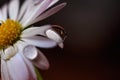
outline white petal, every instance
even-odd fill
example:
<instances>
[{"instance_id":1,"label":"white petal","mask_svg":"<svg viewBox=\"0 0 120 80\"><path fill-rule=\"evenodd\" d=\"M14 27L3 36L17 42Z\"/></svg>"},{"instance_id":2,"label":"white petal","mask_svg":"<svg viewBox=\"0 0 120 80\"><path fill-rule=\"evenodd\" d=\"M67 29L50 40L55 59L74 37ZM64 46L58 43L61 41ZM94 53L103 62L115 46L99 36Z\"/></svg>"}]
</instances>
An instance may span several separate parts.
<instances>
[{"instance_id":1,"label":"white petal","mask_svg":"<svg viewBox=\"0 0 120 80\"><path fill-rule=\"evenodd\" d=\"M23 31L21 37L28 37L36 35L41 35L45 36L46 34L45 35L46 30L52 27L51 25L43 25L45 26L35 27L31 27Z\"/></svg>"},{"instance_id":2,"label":"white petal","mask_svg":"<svg viewBox=\"0 0 120 80\"><path fill-rule=\"evenodd\" d=\"M32 21L44 11L46 10L48 6L52 1L53 0L45 0L43 1L39 4L34 7L34 11L32 11L32 13L28 19L23 23L23 26L27 26L32 24L30 22Z\"/></svg>"},{"instance_id":3,"label":"white petal","mask_svg":"<svg viewBox=\"0 0 120 80\"><path fill-rule=\"evenodd\" d=\"M18 51L21 51L22 52L25 46L29 45L28 44L22 41L17 41L19 42L15 42L17 43L14 45L18 47Z\"/></svg>"},{"instance_id":4,"label":"white petal","mask_svg":"<svg viewBox=\"0 0 120 80\"><path fill-rule=\"evenodd\" d=\"M5 5L2 7L2 15L4 20L8 19L7 18L7 7L9 6Z\"/></svg>"},{"instance_id":5,"label":"white petal","mask_svg":"<svg viewBox=\"0 0 120 80\"><path fill-rule=\"evenodd\" d=\"M29 6L31 5L32 1L33 0L26 0L21 7L20 12L18 18L19 21L23 16Z\"/></svg>"},{"instance_id":6,"label":"white petal","mask_svg":"<svg viewBox=\"0 0 120 80\"><path fill-rule=\"evenodd\" d=\"M21 40L19 41L14 45L17 46L19 53L23 53L23 49L28 45L29 45L29 44Z\"/></svg>"},{"instance_id":7,"label":"white petal","mask_svg":"<svg viewBox=\"0 0 120 80\"><path fill-rule=\"evenodd\" d=\"M7 63L3 60L1 60L1 72L2 80L11 80L9 72L7 65Z\"/></svg>"},{"instance_id":8,"label":"white petal","mask_svg":"<svg viewBox=\"0 0 120 80\"><path fill-rule=\"evenodd\" d=\"M1 56L2 59L7 60L8 60L16 54L17 52L18 51L16 45L15 47L11 46L6 49L5 50L3 54Z\"/></svg>"},{"instance_id":9,"label":"white petal","mask_svg":"<svg viewBox=\"0 0 120 80\"><path fill-rule=\"evenodd\" d=\"M34 6L33 1L31 0L28 5L29 6L25 6L27 7L20 21L21 25L22 24L30 17L31 17L32 12L33 14ZM22 27L26 27L28 26L24 26ZM29 0L27 0L27 1L28 1Z\"/></svg>"},{"instance_id":10,"label":"white petal","mask_svg":"<svg viewBox=\"0 0 120 80\"><path fill-rule=\"evenodd\" d=\"M45 12L38 17L30 23L32 24L35 23L44 19L54 14L63 8L66 4L67 3L63 3L59 5L55 7L54 7L51 9Z\"/></svg>"},{"instance_id":11,"label":"white petal","mask_svg":"<svg viewBox=\"0 0 120 80\"><path fill-rule=\"evenodd\" d=\"M28 80L37 80L36 72L35 72L33 64L30 62L32 61L30 61L23 56L23 58L25 62L27 67L28 67L29 75L30 76Z\"/></svg>"},{"instance_id":12,"label":"white petal","mask_svg":"<svg viewBox=\"0 0 120 80\"><path fill-rule=\"evenodd\" d=\"M19 0L12 0L9 5L9 15L10 19L16 20L18 16L19 8Z\"/></svg>"},{"instance_id":13,"label":"white petal","mask_svg":"<svg viewBox=\"0 0 120 80\"><path fill-rule=\"evenodd\" d=\"M29 80L29 76L30 78L27 67L21 55L19 53L17 54L12 58L8 61L7 62L8 67L12 80Z\"/></svg>"},{"instance_id":14,"label":"white petal","mask_svg":"<svg viewBox=\"0 0 120 80\"><path fill-rule=\"evenodd\" d=\"M23 51L23 53L25 56L26 57L33 62L33 64L37 66L39 68L44 70L49 68L49 63L47 59L43 54L43 53L38 50L33 46L31 45L29 45L25 47Z\"/></svg>"},{"instance_id":15,"label":"white petal","mask_svg":"<svg viewBox=\"0 0 120 80\"><path fill-rule=\"evenodd\" d=\"M28 68L30 79L28 80L37 80L37 78L34 68L33 64L30 62L32 61L30 61L23 56L23 58Z\"/></svg>"},{"instance_id":16,"label":"white petal","mask_svg":"<svg viewBox=\"0 0 120 80\"><path fill-rule=\"evenodd\" d=\"M1 9L0 10L0 20L3 20L4 21L3 15Z\"/></svg>"},{"instance_id":17,"label":"white petal","mask_svg":"<svg viewBox=\"0 0 120 80\"><path fill-rule=\"evenodd\" d=\"M31 45L32 45L43 48L51 48L56 46L58 44L56 42L47 38L46 38L39 36L33 36L31 37L24 37L22 40Z\"/></svg>"}]
</instances>

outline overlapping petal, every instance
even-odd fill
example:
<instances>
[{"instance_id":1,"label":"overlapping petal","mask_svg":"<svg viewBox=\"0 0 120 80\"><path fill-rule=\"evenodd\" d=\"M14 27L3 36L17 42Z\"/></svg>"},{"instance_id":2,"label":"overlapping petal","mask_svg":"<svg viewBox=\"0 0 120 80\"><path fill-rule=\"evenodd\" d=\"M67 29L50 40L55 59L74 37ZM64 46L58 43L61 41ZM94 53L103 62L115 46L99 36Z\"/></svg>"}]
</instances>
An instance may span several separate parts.
<instances>
[{"instance_id":1,"label":"overlapping petal","mask_svg":"<svg viewBox=\"0 0 120 80\"><path fill-rule=\"evenodd\" d=\"M21 37L29 37L37 35L40 35L45 36L46 35L46 31L51 28L52 28L52 25L43 25L45 26L35 27L31 27L23 31ZM32 33L31 34L31 32L32 32Z\"/></svg>"},{"instance_id":2,"label":"overlapping petal","mask_svg":"<svg viewBox=\"0 0 120 80\"><path fill-rule=\"evenodd\" d=\"M35 7L34 5L34 8L30 16L31 17L27 17L29 18L23 23L23 26L27 26L31 24L29 23L33 20L44 11L46 10L48 6L52 1L53 0L43 0L39 5L38 3Z\"/></svg>"},{"instance_id":3,"label":"overlapping petal","mask_svg":"<svg viewBox=\"0 0 120 80\"><path fill-rule=\"evenodd\" d=\"M23 18L26 13L28 14L27 11L30 6L31 6L33 1L31 0L25 0L25 1L22 5L20 9L19 16L18 14L18 19L16 19L20 21L22 18L22 16Z\"/></svg>"},{"instance_id":4,"label":"overlapping petal","mask_svg":"<svg viewBox=\"0 0 120 80\"><path fill-rule=\"evenodd\" d=\"M51 48L56 46L58 44L56 42L47 38L39 36L33 36L31 37L26 37L22 38L22 40L31 45L32 45L42 48Z\"/></svg>"},{"instance_id":5,"label":"overlapping petal","mask_svg":"<svg viewBox=\"0 0 120 80\"><path fill-rule=\"evenodd\" d=\"M26 64L25 63L23 60L23 59L20 54L16 54L15 56L8 61L7 62L8 69L11 76L12 80L29 80L29 75ZM14 65L14 66L13 67L13 65Z\"/></svg>"},{"instance_id":6,"label":"overlapping petal","mask_svg":"<svg viewBox=\"0 0 120 80\"><path fill-rule=\"evenodd\" d=\"M50 68L49 67L49 63L47 59L42 52L35 47L31 45L29 45L25 47L23 51L24 56L30 60L34 65L43 70Z\"/></svg>"}]
</instances>

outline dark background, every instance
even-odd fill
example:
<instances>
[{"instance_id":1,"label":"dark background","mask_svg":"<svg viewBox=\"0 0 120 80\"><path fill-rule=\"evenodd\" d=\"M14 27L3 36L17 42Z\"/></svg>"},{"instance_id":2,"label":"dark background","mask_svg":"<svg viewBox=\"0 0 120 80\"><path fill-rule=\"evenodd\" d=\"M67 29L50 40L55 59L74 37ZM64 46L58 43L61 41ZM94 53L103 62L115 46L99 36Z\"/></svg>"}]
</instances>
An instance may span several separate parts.
<instances>
[{"instance_id":1,"label":"dark background","mask_svg":"<svg viewBox=\"0 0 120 80\"><path fill-rule=\"evenodd\" d=\"M64 27L67 33L67 37L64 43L66 45L65 46L63 50L57 47L58 48L50 49L40 49L44 52L48 59L51 65L50 69L46 71L42 71L40 70L44 80L120 80L120 29L120 4L119 0L61 0L58 4L62 2L67 2L68 5L63 9L56 14L36 24L42 25L43 24L56 24L60 25ZM5 1L6 0L0 0L0 4L2 5Z\"/></svg>"}]
</instances>

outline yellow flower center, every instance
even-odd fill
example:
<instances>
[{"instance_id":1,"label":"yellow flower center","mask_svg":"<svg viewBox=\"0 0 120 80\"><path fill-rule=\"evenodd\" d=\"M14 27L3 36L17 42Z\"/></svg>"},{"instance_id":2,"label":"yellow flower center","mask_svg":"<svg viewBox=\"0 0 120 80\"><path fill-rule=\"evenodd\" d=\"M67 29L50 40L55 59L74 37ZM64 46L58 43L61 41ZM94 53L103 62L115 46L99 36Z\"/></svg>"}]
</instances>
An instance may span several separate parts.
<instances>
[{"instance_id":1,"label":"yellow flower center","mask_svg":"<svg viewBox=\"0 0 120 80\"><path fill-rule=\"evenodd\" d=\"M22 30L21 24L19 22L12 20L8 19L4 22L2 22L2 24L0 26L0 49L5 48L9 46L14 44L14 43L20 39L20 35Z\"/></svg>"}]
</instances>

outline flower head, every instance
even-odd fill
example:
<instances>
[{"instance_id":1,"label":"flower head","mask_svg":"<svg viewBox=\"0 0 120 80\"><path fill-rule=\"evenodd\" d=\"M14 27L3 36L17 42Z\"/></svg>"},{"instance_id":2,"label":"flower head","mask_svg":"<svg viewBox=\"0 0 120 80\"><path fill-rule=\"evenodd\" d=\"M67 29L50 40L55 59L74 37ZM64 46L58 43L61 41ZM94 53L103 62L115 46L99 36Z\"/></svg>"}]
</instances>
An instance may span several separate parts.
<instances>
[{"instance_id":1,"label":"flower head","mask_svg":"<svg viewBox=\"0 0 120 80\"><path fill-rule=\"evenodd\" d=\"M58 0L26 0L20 7L20 0L11 0L10 3L7 4L3 6L0 10L0 45L1 65L1 70L2 80L37 80L36 71L35 73L34 66L44 70L49 68L49 64L47 59L42 52L38 49L35 47L46 48L51 48L57 46L57 45L63 48L63 43L65 36L63 36L65 33L63 28L59 26L55 25L51 25L35 26L31 25L46 18L52 15L61 9L67 4L65 3L63 3L51 8Z\"/></svg>"},{"instance_id":2,"label":"flower head","mask_svg":"<svg viewBox=\"0 0 120 80\"><path fill-rule=\"evenodd\" d=\"M13 20L7 19L4 23L3 21L0 27L0 48L3 49L1 48L6 48L13 44L18 40L20 39L20 35L22 30L22 27L19 23L19 22Z\"/></svg>"}]
</instances>

